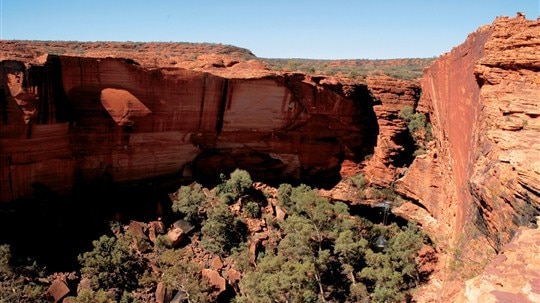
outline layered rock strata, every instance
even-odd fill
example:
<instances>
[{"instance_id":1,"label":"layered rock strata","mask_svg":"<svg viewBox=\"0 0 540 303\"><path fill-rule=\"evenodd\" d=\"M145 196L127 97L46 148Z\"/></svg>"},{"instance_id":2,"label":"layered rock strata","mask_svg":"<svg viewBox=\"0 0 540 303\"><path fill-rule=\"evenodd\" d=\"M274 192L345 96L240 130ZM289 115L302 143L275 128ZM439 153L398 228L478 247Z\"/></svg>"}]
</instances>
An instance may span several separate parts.
<instances>
[{"instance_id":1,"label":"layered rock strata","mask_svg":"<svg viewBox=\"0 0 540 303\"><path fill-rule=\"evenodd\" d=\"M540 267L540 230L521 228L516 234L513 240L503 247L500 254L491 261L480 275L467 281L463 297L459 298L459 302L469 303L476 302L540 302L540 273L538 270Z\"/></svg>"},{"instance_id":2,"label":"layered rock strata","mask_svg":"<svg viewBox=\"0 0 540 303\"><path fill-rule=\"evenodd\" d=\"M175 174L192 175L203 180L218 179L219 173L230 171L237 167L249 169L256 179L271 180L299 179L316 181L322 185L335 183L339 176L340 164L346 159L357 161L373 151L378 131L377 119L373 110L372 98L366 85L344 85L332 79L295 74L279 74L243 77L228 77L176 68L144 68L131 60L115 58L94 58L50 55L44 63L35 65L15 60L0 61L0 118L0 201L6 201L31 196L35 187L43 185L55 191L68 192L75 183L94 180L133 181Z\"/></svg>"},{"instance_id":3,"label":"layered rock strata","mask_svg":"<svg viewBox=\"0 0 540 303\"><path fill-rule=\"evenodd\" d=\"M422 81L422 96L417 108L427 113L433 126L433 141L427 154L417 157L408 169L405 175L395 182L395 190L412 201L401 206L394 211L423 225L444 255L441 260L446 270L438 278L439 294L448 295L451 287L444 282L470 277L481 272L486 264L512 239L519 228L530 228L536 226L534 218L540 211L540 64L540 21L527 20L522 14L514 18L498 17L492 25L482 27L468 37L464 43L439 58L426 69ZM472 287L481 283L477 281L468 283L468 296L475 296ZM535 253L524 246L524 254ZM512 279L511 275L500 279Z\"/></svg>"}]
</instances>

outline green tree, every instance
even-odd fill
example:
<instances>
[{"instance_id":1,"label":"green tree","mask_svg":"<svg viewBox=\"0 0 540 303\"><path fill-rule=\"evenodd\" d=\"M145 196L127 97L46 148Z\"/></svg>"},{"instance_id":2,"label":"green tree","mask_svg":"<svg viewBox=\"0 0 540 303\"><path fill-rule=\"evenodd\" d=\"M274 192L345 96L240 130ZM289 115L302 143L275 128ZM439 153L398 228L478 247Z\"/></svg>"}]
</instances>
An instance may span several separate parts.
<instances>
[{"instance_id":1,"label":"green tree","mask_svg":"<svg viewBox=\"0 0 540 303\"><path fill-rule=\"evenodd\" d=\"M402 288L403 284L403 279L400 273L396 269L390 255L383 253L376 253L370 250L367 250L365 255L366 267L362 269L359 275L361 278L370 281L374 286L372 290L373 298L373 303L399 302L406 297Z\"/></svg>"},{"instance_id":2,"label":"green tree","mask_svg":"<svg viewBox=\"0 0 540 303\"><path fill-rule=\"evenodd\" d=\"M427 122L427 118L424 114L419 112L415 112L411 106L406 106L400 110L399 115L406 123L410 134L416 142L418 149L422 148L425 149L425 142L431 141L432 137L432 129L431 124Z\"/></svg>"},{"instance_id":3,"label":"green tree","mask_svg":"<svg viewBox=\"0 0 540 303\"><path fill-rule=\"evenodd\" d=\"M400 229L395 223L389 226L375 225L365 219L351 216L346 205L342 203L333 203L319 196L316 191L305 185L294 187L288 184L282 184L278 190L278 203L288 214L288 218L273 227L279 228L281 237L276 246L266 247L266 254L258 256L256 268L246 266L246 273L240 284L240 296L236 302L375 302L399 302L405 299L410 289L415 286L418 280L417 267L415 260L418 251L425 241L425 237L414 223ZM381 252L374 252L368 239L375 238L379 235L389 239L386 248Z\"/></svg>"},{"instance_id":4,"label":"green tree","mask_svg":"<svg viewBox=\"0 0 540 303\"><path fill-rule=\"evenodd\" d=\"M248 189L251 187L253 182L250 175L247 171L239 169L234 170L230 175L230 179L226 182L229 183L231 188L232 188L233 192L239 195L243 195L246 191Z\"/></svg>"},{"instance_id":5,"label":"green tree","mask_svg":"<svg viewBox=\"0 0 540 303\"><path fill-rule=\"evenodd\" d=\"M359 233L352 230L344 230L339 235L335 242L334 251L337 254L342 267L343 271L353 284L357 283L355 276L357 270L363 262L366 251L369 247L369 242L365 239L358 236Z\"/></svg>"},{"instance_id":6,"label":"green tree","mask_svg":"<svg viewBox=\"0 0 540 303\"><path fill-rule=\"evenodd\" d=\"M252 218L256 218L260 217L261 211L259 206L256 202L250 201L251 202L247 202L243 207L248 216Z\"/></svg>"},{"instance_id":7,"label":"green tree","mask_svg":"<svg viewBox=\"0 0 540 303\"><path fill-rule=\"evenodd\" d=\"M280 185L278 189L278 202L283 208L288 209L292 208L293 204L292 199L291 201L291 196L293 188L290 184L284 183Z\"/></svg>"},{"instance_id":8,"label":"green tree","mask_svg":"<svg viewBox=\"0 0 540 303\"><path fill-rule=\"evenodd\" d=\"M189 250L183 250L167 249L158 257L158 265L162 272L160 279L168 289L180 291L184 294L188 302L193 302L204 303L209 301L209 297L208 294L211 293L211 288L208 282L202 278L200 265L189 260L195 257L187 251Z\"/></svg>"},{"instance_id":9,"label":"green tree","mask_svg":"<svg viewBox=\"0 0 540 303\"><path fill-rule=\"evenodd\" d=\"M289 260L284 256L280 254L278 255L265 255L260 257L256 271L248 272L240 283L241 288L245 294L246 302L259 303L289 302L294 303L318 302L318 294L316 281L312 277L314 269L314 264L309 262L299 262L295 260Z\"/></svg>"},{"instance_id":10,"label":"green tree","mask_svg":"<svg viewBox=\"0 0 540 303\"><path fill-rule=\"evenodd\" d=\"M352 228L354 224L350 216L346 205L340 202L330 203L326 198L320 197L316 191L305 185L292 188L285 186L279 188L278 197L283 206L291 214L282 224L285 235L278 248L279 253L284 255L289 260L305 264L312 264L313 268L311 276L316 285L321 303L325 302L328 294L333 291L323 282L333 269L328 266L337 262L335 254L325 243L331 243L336 240L340 232Z\"/></svg>"},{"instance_id":11,"label":"green tree","mask_svg":"<svg viewBox=\"0 0 540 303\"><path fill-rule=\"evenodd\" d=\"M417 286L419 280L418 265L415 260L417 256L418 251L426 244L427 238L424 232L414 223L410 223L401 229L401 231L391 238L388 243L387 252L395 263L396 264L395 268L405 276L409 287Z\"/></svg>"},{"instance_id":12,"label":"green tree","mask_svg":"<svg viewBox=\"0 0 540 303\"><path fill-rule=\"evenodd\" d=\"M212 252L223 256L228 254L231 250L234 247L241 243L244 236L243 232L241 230L243 223L240 219L236 217L225 203L220 203L208 211L208 218L203 224L201 231L203 236L202 239L202 243L205 248Z\"/></svg>"},{"instance_id":13,"label":"green tree","mask_svg":"<svg viewBox=\"0 0 540 303\"><path fill-rule=\"evenodd\" d=\"M81 265L81 273L85 276L89 278L101 288L109 289L112 288L118 288L122 290L133 290L138 286L138 282L145 270L145 266L142 259L130 246L130 241L128 236L120 234L120 238L111 237L104 235L92 242L94 248L92 251L86 252L78 257L79 262Z\"/></svg>"},{"instance_id":14,"label":"green tree","mask_svg":"<svg viewBox=\"0 0 540 303\"><path fill-rule=\"evenodd\" d=\"M172 207L173 211L182 213L184 216L184 220L196 225L200 224L204 218L203 214L205 210L209 205L209 204L200 184L194 183L189 186L181 186L179 190L176 193L175 199L173 201Z\"/></svg>"},{"instance_id":15,"label":"green tree","mask_svg":"<svg viewBox=\"0 0 540 303\"><path fill-rule=\"evenodd\" d=\"M230 174L230 177L227 181L223 175L222 178L223 182L217 186L217 194L224 203L230 204L234 202L246 192L251 186L253 182L248 172L240 169L237 169Z\"/></svg>"},{"instance_id":16,"label":"green tree","mask_svg":"<svg viewBox=\"0 0 540 303\"><path fill-rule=\"evenodd\" d=\"M366 265L358 275L362 279L367 281L374 285L372 290L374 302L400 302L404 299L409 289L416 286L419 279L417 265L415 259L418 251L425 243L425 236L421 230L414 224L409 224L400 230L395 226L390 226L390 233L391 237L384 251L377 253L370 250L366 250L365 255L365 261Z\"/></svg>"}]
</instances>

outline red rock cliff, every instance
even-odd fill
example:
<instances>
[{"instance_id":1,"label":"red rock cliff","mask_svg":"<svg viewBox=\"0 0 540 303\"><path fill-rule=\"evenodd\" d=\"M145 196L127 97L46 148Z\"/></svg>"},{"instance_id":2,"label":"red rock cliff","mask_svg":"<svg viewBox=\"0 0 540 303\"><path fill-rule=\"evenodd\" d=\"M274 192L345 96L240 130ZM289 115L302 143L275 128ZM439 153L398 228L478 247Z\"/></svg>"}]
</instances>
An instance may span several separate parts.
<instances>
[{"instance_id":1,"label":"red rock cliff","mask_svg":"<svg viewBox=\"0 0 540 303\"><path fill-rule=\"evenodd\" d=\"M396 191L418 202L405 204L397 211L421 222L437 243L440 249L448 255L447 267L466 272L465 276L479 273L485 263L509 241L520 226L534 226L534 216L540 209L540 22L528 20L520 15L515 18L498 17L492 25L482 27L470 35L464 43L438 59L426 69L422 81L422 96L418 108L430 114L435 141L428 154L416 158L404 176L396 182Z\"/></svg>"},{"instance_id":2,"label":"red rock cliff","mask_svg":"<svg viewBox=\"0 0 540 303\"><path fill-rule=\"evenodd\" d=\"M295 74L251 73L248 77L224 76L176 68L152 68L140 66L132 60L113 58L96 58L49 55L43 65L15 60L0 61L0 118L0 201L7 201L31 195L34 186L39 183L57 191L69 191L75 182L106 178L121 182L182 173L208 179L217 178L220 172L231 170L237 167L248 168L255 177L265 179L303 179L333 182L338 178L340 163L346 159L358 160L373 152L378 128L371 97L365 85L343 85L332 79Z\"/></svg>"}]
</instances>

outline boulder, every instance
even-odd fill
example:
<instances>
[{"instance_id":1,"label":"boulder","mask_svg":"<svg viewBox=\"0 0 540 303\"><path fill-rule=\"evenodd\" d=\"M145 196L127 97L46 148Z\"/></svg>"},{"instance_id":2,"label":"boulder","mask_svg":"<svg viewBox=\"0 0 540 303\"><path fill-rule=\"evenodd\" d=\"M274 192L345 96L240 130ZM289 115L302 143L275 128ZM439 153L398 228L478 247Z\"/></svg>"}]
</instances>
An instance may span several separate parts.
<instances>
[{"instance_id":1,"label":"boulder","mask_svg":"<svg viewBox=\"0 0 540 303\"><path fill-rule=\"evenodd\" d=\"M91 289L92 287L92 280L88 278L85 277L80 280L80 281L77 288L77 292L80 292L82 288L83 289Z\"/></svg>"},{"instance_id":2,"label":"boulder","mask_svg":"<svg viewBox=\"0 0 540 303\"><path fill-rule=\"evenodd\" d=\"M53 282L49 287L47 290L47 294L50 295L53 299L55 303L61 301L64 297L68 295L70 291L67 285L64 280L58 278L53 281Z\"/></svg>"},{"instance_id":3,"label":"boulder","mask_svg":"<svg viewBox=\"0 0 540 303\"><path fill-rule=\"evenodd\" d=\"M173 246L176 246L184 239L185 235L189 234L194 228L191 224L184 220L176 220L178 221L174 222L170 230L167 232L166 236Z\"/></svg>"},{"instance_id":4,"label":"boulder","mask_svg":"<svg viewBox=\"0 0 540 303\"><path fill-rule=\"evenodd\" d=\"M170 302L172 293L168 291L163 282L158 282L156 289L156 294L155 292L156 299L156 303L166 303Z\"/></svg>"},{"instance_id":5,"label":"boulder","mask_svg":"<svg viewBox=\"0 0 540 303\"><path fill-rule=\"evenodd\" d=\"M148 238L145 233L146 228L146 224L142 222L134 221L130 221L128 228L128 231L134 236L139 239L148 239Z\"/></svg>"},{"instance_id":6,"label":"boulder","mask_svg":"<svg viewBox=\"0 0 540 303\"><path fill-rule=\"evenodd\" d=\"M173 228L169 230L166 235L167 238L173 246L177 246L184 238L185 234L182 229L177 228Z\"/></svg>"},{"instance_id":7,"label":"boulder","mask_svg":"<svg viewBox=\"0 0 540 303\"><path fill-rule=\"evenodd\" d=\"M152 221L148 223L148 238L154 243L155 243L157 236L164 233L165 231L164 224L160 221Z\"/></svg>"},{"instance_id":8,"label":"boulder","mask_svg":"<svg viewBox=\"0 0 540 303\"><path fill-rule=\"evenodd\" d=\"M278 222L284 222L285 218L286 218L287 214L280 206L276 205L275 207L275 211L276 219Z\"/></svg>"},{"instance_id":9,"label":"boulder","mask_svg":"<svg viewBox=\"0 0 540 303\"><path fill-rule=\"evenodd\" d=\"M211 268L217 271L221 270L223 266L223 263L220 257L219 256L215 256L212 260L211 264Z\"/></svg>"},{"instance_id":10,"label":"boulder","mask_svg":"<svg viewBox=\"0 0 540 303\"><path fill-rule=\"evenodd\" d=\"M238 283L240 281L241 277L241 273L238 271L232 268L231 268L226 271L227 278L227 282L228 280L229 284L234 285Z\"/></svg>"},{"instance_id":11,"label":"boulder","mask_svg":"<svg viewBox=\"0 0 540 303\"><path fill-rule=\"evenodd\" d=\"M226 280L216 271L212 269L203 269L202 272L202 276L206 278L213 287L217 290L218 290L218 294L226 290Z\"/></svg>"}]
</instances>

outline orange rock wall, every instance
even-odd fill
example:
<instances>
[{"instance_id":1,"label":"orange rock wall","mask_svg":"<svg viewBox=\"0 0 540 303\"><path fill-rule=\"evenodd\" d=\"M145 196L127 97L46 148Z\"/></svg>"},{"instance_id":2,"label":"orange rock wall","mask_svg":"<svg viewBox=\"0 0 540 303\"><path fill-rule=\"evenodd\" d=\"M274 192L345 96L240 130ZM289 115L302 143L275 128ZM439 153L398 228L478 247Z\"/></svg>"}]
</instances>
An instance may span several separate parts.
<instances>
[{"instance_id":1,"label":"orange rock wall","mask_svg":"<svg viewBox=\"0 0 540 303\"><path fill-rule=\"evenodd\" d=\"M390 187L393 181L398 178L399 174L403 172L403 167L407 166L413 161L414 142L403 119L399 117L399 112L405 107L409 107L416 108L421 92L420 85L417 81L400 80L383 76L379 77L368 77L367 81L370 92L374 99L374 110L376 114L379 128L377 143L374 153L366 163L364 174L370 178L370 181L383 187Z\"/></svg>"},{"instance_id":2,"label":"orange rock wall","mask_svg":"<svg viewBox=\"0 0 540 303\"><path fill-rule=\"evenodd\" d=\"M37 186L44 185L55 191L68 192L75 183L103 179L117 182L134 181L175 174L192 175L202 180L217 179L220 172L230 171L237 167L249 169L256 178L271 180L280 178L326 180L330 183L339 177L339 166L343 160L361 158L372 151L376 136L376 118L372 108L372 100L365 85L346 86L335 81L298 74L291 74L243 78L226 78L208 73L172 68L145 69L131 60L108 58L87 58L64 56L50 56L43 65L27 65L17 61L2 61L0 79L1 96L0 111L3 122L0 126L0 201L7 201L30 196Z\"/></svg>"},{"instance_id":3,"label":"orange rock wall","mask_svg":"<svg viewBox=\"0 0 540 303\"><path fill-rule=\"evenodd\" d=\"M483 27L469 36L464 43L438 59L426 70L422 82L422 97L419 104L419 109L429 113L436 139L428 154L417 158L403 177L395 183L398 192L413 199L430 214L424 219L432 227L435 237L440 239L439 247L453 247L470 243L470 253L484 255L489 251L497 251L510 240L519 225L528 226L540 209L540 169L539 111L540 81L538 74L540 58L540 21L526 20L522 15L515 18L498 18L492 25ZM488 245L474 247L473 239L480 241L486 239Z\"/></svg>"}]
</instances>

